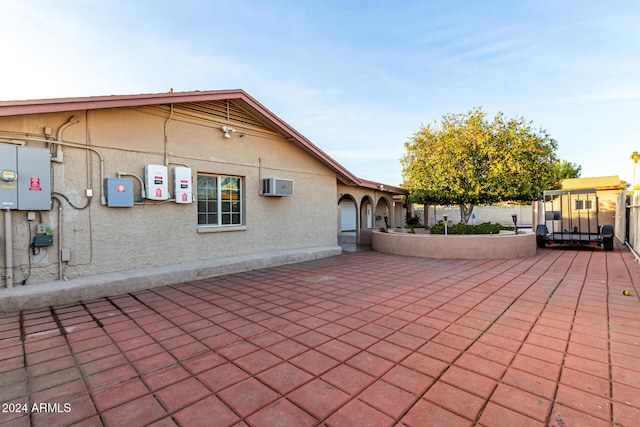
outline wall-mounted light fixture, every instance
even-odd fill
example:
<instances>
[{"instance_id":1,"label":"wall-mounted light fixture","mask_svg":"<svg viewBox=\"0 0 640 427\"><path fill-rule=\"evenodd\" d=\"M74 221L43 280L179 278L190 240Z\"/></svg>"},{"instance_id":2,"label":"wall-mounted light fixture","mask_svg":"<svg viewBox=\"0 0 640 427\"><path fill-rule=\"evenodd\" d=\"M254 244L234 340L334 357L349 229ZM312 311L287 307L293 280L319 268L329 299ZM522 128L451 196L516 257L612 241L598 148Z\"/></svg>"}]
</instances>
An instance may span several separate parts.
<instances>
[{"instance_id":1,"label":"wall-mounted light fixture","mask_svg":"<svg viewBox=\"0 0 640 427\"><path fill-rule=\"evenodd\" d=\"M237 131L233 128L228 126L221 126L220 129L223 133L224 131L224 138L228 138L227 139L231 138L230 132L231 133L235 132Z\"/></svg>"}]
</instances>

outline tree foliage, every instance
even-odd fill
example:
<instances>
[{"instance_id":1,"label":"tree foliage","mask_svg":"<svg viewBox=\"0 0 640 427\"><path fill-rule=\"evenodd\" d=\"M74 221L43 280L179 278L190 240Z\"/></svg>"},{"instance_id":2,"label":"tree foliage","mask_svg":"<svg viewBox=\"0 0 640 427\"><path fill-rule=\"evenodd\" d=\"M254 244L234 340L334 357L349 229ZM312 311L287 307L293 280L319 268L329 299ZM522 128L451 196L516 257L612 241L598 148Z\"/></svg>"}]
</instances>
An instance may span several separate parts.
<instances>
[{"instance_id":1,"label":"tree foliage","mask_svg":"<svg viewBox=\"0 0 640 427\"><path fill-rule=\"evenodd\" d=\"M559 160L555 166L557 178L560 180L564 179L575 178L579 178L581 174L582 167L574 163L563 160Z\"/></svg>"},{"instance_id":2,"label":"tree foliage","mask_svg":"<svg viewBox=\"0 0 640 427\"><path fill-rule=\"evenodd\" d=\"M500 112L490 122L485 112L479 107L464 114L447 114L437 124L422 126L405 145L406 153L401 160L403 168L404 187L410 191L410 201L428 204L459 205L464 223L468 221L474 205L508 201L526 202L540 199L544 190L559 188L559 178L556 166L559 162L555 154L557 143L543 130L534 130L524 118L507 118Z\"/></svg>"},{"instance_id":3,"label":"tree foliage","mask_svg":"<svg viewBox=\"0 0 640 427\"><path fill-rule=\"evenodd\" d=\"M635 151L631 154L630 158L633 162L634 163L633 170L633 174L632 178L633 182L633 190L637 189L636 188L636 170L637 164L640 160L640 154L638 151Z\"/></svg>"}]
</instances>

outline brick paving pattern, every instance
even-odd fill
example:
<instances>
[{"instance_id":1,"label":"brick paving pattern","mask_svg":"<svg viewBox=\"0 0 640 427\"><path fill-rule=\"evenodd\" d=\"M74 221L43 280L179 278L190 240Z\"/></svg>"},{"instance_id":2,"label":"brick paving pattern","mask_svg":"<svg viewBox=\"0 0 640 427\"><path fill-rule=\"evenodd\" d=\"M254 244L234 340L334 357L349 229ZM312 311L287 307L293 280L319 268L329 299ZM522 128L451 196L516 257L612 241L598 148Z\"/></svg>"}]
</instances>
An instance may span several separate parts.
<instances>
[{"instance_id":1,"label":"brick paving pattern","mask_svg":"<svg viewBox=\"0 0 640 427\"><path fill-rule=\"evenodd\" d=\"M620 246L614 251L566 249L540 249L535 257L512 260L429 260L368 252L346 253L338 257L192 282L74 304L0 315L0 426L318 426L536 426L634 426L640 418L640 269L630 253Z\"/></svg>"}]
</instances>

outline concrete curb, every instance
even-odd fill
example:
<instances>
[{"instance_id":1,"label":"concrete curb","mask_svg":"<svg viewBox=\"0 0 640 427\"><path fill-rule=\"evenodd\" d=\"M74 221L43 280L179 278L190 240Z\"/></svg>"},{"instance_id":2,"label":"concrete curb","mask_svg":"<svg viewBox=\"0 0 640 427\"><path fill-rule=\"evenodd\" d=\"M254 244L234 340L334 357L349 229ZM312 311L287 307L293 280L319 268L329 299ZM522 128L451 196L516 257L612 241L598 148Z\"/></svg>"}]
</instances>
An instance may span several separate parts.
<instances>
[{"instance_id":1,"label":"concrete curb","mask_svg":"<svg viewBox=\"0 0 640 427\"><path fill-rule=\"evenodd\" d=\"M295 263L339 255L343 252L340 246L328 246L255 254L166 266L153 267L82 277L67 281L55 281L31 285L0 289L0 312L8 312L52 306L124 294L157 287L204 279L222 275Z\"/></svg>"}]
</instances>

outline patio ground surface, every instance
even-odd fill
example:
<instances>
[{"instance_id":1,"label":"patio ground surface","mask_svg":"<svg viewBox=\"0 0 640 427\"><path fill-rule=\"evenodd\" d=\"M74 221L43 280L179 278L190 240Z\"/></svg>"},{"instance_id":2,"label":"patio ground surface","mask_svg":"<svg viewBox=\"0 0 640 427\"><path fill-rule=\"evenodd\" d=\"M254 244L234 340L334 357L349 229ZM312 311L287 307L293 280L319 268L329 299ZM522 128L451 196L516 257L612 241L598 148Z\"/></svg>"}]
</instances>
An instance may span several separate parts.
<instances>
[{"instance_id":1,"label":"patio ground surface","mask_svg":"<svg viewBox=\"0 0 640 427\"><path fill-rule=\"evenodd\" d=\"M74 304L0 315L0 426L106 425L111 426L368 426L533 426L537 425L576 426L638 425L640 414L640 266L623 246L610 253L597 249L543 249L531 258L493 261L430 260L362 251L303 263L219 277Z\"/></svg>"}]
</instances>

